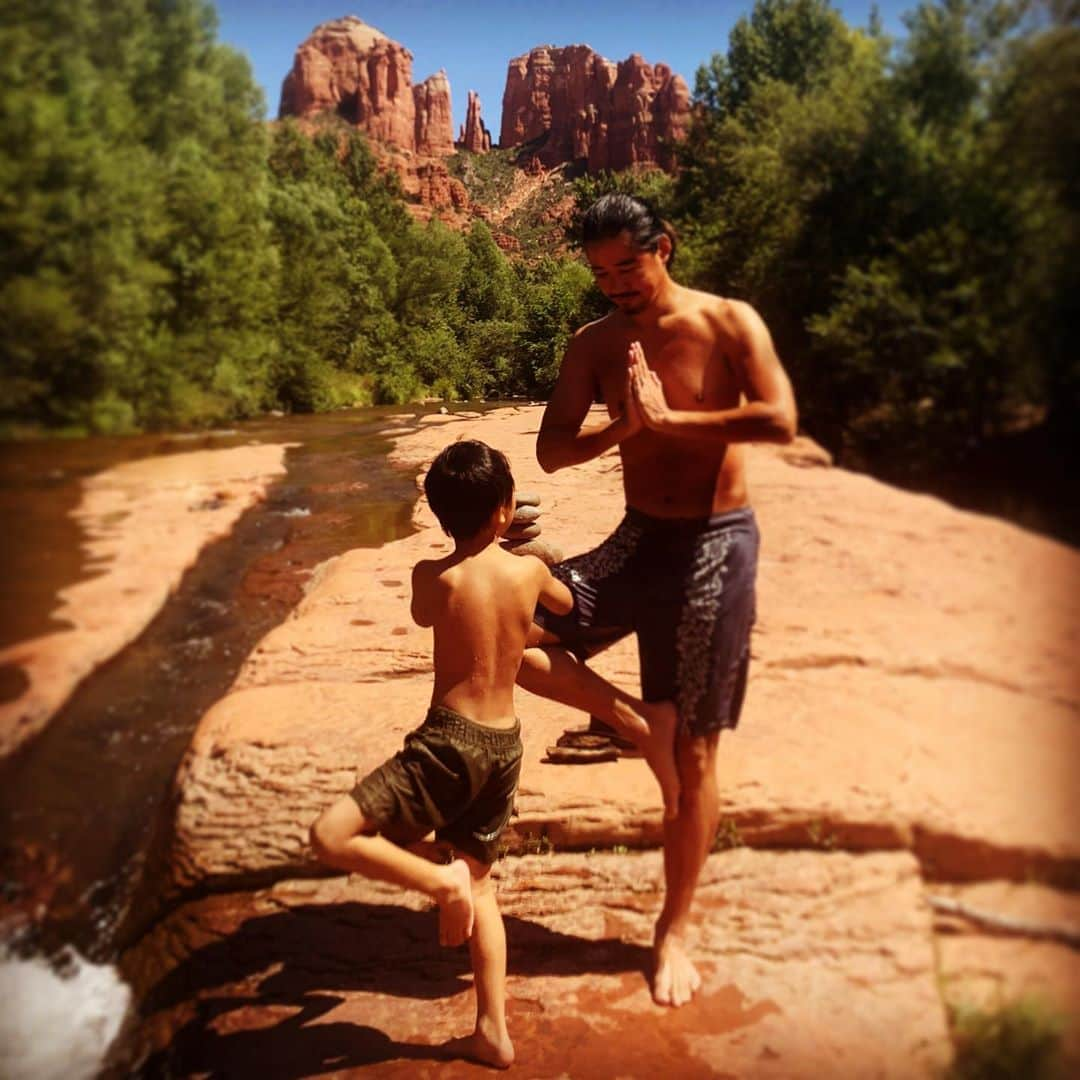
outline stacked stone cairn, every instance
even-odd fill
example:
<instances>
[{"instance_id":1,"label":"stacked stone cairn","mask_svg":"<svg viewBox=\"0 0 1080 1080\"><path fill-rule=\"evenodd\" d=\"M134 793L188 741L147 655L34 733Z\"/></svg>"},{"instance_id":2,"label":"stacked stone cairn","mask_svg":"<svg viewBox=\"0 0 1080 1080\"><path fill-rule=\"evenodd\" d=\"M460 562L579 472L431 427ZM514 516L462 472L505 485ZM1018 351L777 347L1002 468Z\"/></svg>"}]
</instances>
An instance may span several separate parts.
<instances>
[{"instance_id":1,"label":"stacked stone cairn","mask_svg":"<svg viewBox=\"0 0 1080 1080\"><path fill-rule=\"evenodd\" d=\"M541 529L539 518L541 513L539 496L529 492L515 493L515 512L513 520L502 541L502 546L513 553L520 555L535 555L550 566L562 560L562 552L556 547L540 539Z\"/></svg>"}]
</instances>

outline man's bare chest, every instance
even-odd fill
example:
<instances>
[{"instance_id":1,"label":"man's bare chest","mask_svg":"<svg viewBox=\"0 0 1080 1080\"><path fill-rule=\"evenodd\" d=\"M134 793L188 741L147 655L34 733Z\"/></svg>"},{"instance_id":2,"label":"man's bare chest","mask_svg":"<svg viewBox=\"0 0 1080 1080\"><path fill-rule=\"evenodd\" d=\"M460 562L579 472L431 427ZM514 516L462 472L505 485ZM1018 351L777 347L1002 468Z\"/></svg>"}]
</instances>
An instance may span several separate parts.
<instances>
[{"instance_id":1,"label":"man's bare chest","mask_svg":"<svg viewBox=\"0 0 1080 1080\"><path fill-rule=\"evenodd\" d=\"M648 366L659 376L669 407L686 410L730 407L738 402L740 387L735 367L723 342L697 335L656 333L650 335L642 334L635 339L641 341ZM610 349L606 350L598 371L598 379L603 400L610 405L622 401L626 391L629 346L635 337L628 333L613 337Z\"/></svg>"}]
</instances>

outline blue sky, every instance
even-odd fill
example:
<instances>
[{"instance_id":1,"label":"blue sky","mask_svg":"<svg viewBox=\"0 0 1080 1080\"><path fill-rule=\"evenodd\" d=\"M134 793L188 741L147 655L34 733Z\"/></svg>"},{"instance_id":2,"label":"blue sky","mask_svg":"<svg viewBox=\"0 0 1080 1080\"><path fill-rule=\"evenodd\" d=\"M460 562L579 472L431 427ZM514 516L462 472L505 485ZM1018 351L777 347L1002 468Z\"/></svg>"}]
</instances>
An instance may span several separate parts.
<instances>
[{"instance_id":1,"label":"blue sky","mask_svg":"<svg viewBox=\"0 0 1080 1080\"><path fill-rule=\"evenodd\" d=\"M306 0L217 0L220 39L248 56L256 79L265 91L268 117L276 117L282 81L290 68L296 48L318 24L352 13L408 48L413 55L414 84L444 67L450 80L455 128L463 123L468 89L479 91L485 123L498 141L502 98L508 61L538 45L587 44L610 60L621 60L638 51L650 64L665 62L693 87L695 70L715 52L726 52L729 31L739 17L751 11L751 0L680 0L670 3L665 0L462 0ZM901 34L900 14L914 7L917 0L881 0L878 5L886 32ZM865 27L873 0L846 0L836 5L850 25Z\"/></svg>"}]
</instances>

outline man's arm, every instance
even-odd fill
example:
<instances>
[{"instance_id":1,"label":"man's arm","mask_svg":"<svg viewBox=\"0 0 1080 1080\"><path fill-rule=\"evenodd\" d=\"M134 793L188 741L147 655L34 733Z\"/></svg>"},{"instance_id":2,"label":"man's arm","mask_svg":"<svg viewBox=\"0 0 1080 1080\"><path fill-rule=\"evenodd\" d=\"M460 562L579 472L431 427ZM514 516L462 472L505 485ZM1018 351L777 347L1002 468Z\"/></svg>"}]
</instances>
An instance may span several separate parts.
<instances>
[{"instance_id":1,"label":"man's arm","mask_svg":"<svg viewBox=\"0 0 1080 1080\"><path fill-rule=\"evenodd\" d=\"M699 439L712 438L726 443L743 442L789 443L797 432L797 412L792 385L778 358L769 332L762 319L749 304L732 301L732 315L737 346L733 359L747 402L735 408L709 411L675 410L668 408L659 376L647 366L641 347L631 350L632 362L631 380L645 426L665 434Z\"/></svg>"},{"instance_id":2,"label":"man's arm","mask_svg":"<svg viewBox=\"0 0 1080 1080\"><path fill-rule=\"evenodd\" d=\"M536 453L539 464L548 473L593 459L641 429L641 420L629 386L629 375L620 416L602 425L582 431L582 424L594 400L595 380L590 362L585 331L579 331L570 342L563 360L556 385L544 412L537 441Z\"/></svg>"}]
</instances>

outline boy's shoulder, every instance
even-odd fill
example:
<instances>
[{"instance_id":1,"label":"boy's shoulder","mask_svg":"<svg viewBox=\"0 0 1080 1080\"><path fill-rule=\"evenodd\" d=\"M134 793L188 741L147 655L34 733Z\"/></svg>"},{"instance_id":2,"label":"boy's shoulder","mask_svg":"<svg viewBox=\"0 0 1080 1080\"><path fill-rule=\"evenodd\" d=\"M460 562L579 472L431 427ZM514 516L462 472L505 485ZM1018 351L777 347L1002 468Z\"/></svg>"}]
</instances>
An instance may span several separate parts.
<instances>
[{"instance_id":1,"label":"boy's shoulder","mask_svg":"<svg viewBox=\"0 0 1080 1080\"><path fill-rule=\"evenodd\" d=\"M515 554L499 545L498 550L499 565L507 567L507 571L523 579L543 579L549 572L547 566L539 557L533 554Z\"/></svg>"},{"instance_id":2,"label":"boy's shoulder","mask_svg":"<svg viewBox=\"0 0 1080 1080\"><path fill-rule=\"evenodd\" d=\"M438 558L421 559L414 565L412 573L414 583L432 583L440 579L489 574L495 572L523 580L532 579L543 580L549 572L543 560L532 554L516 555L499 544L492 544L479 558L475 557L461 561L451 554Z\"/></svg>"}]
</instances>

